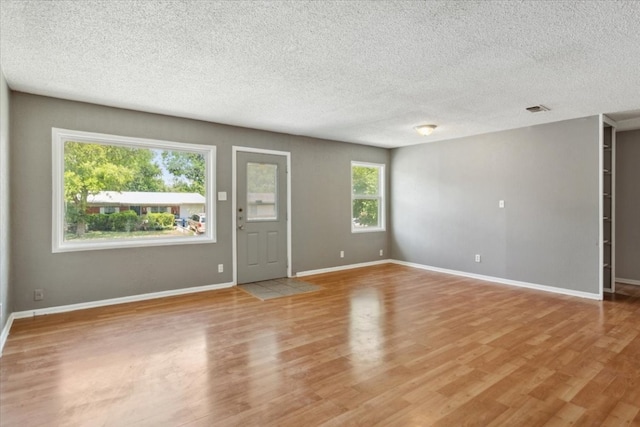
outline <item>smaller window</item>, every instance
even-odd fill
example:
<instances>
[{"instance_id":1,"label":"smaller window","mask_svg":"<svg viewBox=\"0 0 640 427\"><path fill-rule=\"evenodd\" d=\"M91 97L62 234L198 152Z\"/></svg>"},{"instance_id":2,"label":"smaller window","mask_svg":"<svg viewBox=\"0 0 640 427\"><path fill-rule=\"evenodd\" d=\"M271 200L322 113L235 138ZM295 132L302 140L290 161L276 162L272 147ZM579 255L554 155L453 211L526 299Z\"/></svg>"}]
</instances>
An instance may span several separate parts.
<instances>
[{"instance_id":1,"label":"smaller window","mask_svg":"<svg viewBox=\"0 0 640 427\"><path fill-rule=\"evenodd\" d=\"M147 212L150 213L171 213L171 209L170 207L162 206L152 206L147 208Z\"/></svg>"},{"instance_id":2,"label":"smaller window","mask_svg":"<svg viewBox=\"0 0 640 427\"><path fill-rule=\"evenodd\" d=\"M105 214L109 214L118 213L119 211L119 207L110 206L100 207L100 213Z\"/></svg>"},{"instance_id":3,"label":"smaller window","mask_svg":"<svg viewBox=\"0 0 640 427\"><path fill-rule=\"evenodd\" d=\"M384 197L384 165L358 162L352 162L351 165L352 208L351 223L352 232L382 231L385 230L385 225L384 208L385 204Z\"/></svg>"}]
</instances>

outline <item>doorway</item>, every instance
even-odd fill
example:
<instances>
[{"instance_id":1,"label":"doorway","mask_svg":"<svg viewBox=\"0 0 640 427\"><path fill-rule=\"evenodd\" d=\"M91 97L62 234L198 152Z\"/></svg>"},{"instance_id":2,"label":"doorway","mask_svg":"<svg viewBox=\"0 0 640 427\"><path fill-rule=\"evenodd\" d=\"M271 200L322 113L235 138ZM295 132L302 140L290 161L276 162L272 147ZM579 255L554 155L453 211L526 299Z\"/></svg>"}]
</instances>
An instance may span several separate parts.
<instances>
[{"instance_id":1,"label":"doorway","mask_svg":"<svg viewBox=\"0 0 640 427\"><path fill-rule=\"evenodd\" d=\"M615 257L615 175L616 171L615 162L615 150L616 146L615 141L616 123L603 114L601 117L601 131L600 135L601 155L601 206L600 204L601 218L600 252L601 266L601 285L602 293L603 297L605 292L614 294L616 290Z\"/></svg>"},{"instance_id":2,"label":"doorway","mask_svg":"<svg viewBox=\"0 0 640 427\"><path fill-rule=\"evenodd\" d=\"M290 265L291 247L290 230L290 153L240 147L233 147L234 184L233 189L234 196L233 200L234 258L234 283L239 284L249 283L291 276Z\"/></svg>"}]
</instances>

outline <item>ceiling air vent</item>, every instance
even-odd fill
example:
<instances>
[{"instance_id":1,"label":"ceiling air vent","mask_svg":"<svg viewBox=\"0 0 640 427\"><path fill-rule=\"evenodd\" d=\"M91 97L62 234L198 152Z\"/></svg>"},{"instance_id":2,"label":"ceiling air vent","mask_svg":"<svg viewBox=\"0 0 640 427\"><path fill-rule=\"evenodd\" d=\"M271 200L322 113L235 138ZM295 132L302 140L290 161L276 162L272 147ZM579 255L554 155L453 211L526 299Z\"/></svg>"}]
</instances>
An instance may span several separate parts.
<instances>
[{"instance_id":1,"label":"ceiling air vent","mask_svg":"<svg viewBox=\"0 0 640 427\"><path fill-rule=\"evenodd\" d=\"M537 105L535 106L534 106L526 108L526 110L532 113L534 113L547 111L551 110L549 108L544 106L545 105Z\"/></svg>"}]
</instances>

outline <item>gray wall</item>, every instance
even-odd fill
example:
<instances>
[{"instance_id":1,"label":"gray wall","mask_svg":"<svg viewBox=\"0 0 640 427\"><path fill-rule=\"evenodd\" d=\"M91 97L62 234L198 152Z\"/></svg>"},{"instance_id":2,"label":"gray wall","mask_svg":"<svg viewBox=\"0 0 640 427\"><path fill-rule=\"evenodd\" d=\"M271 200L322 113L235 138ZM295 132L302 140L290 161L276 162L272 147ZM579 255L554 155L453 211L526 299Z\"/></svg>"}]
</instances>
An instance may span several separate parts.
<instances>
[{"instance_id":1,"label":"gray wall","mask_svg":"<svg viewBox=\"0 0 640 427\"><path fill-rule=\"evenodd\" d=\"M8 88L2 71L0 69L0 303L2 307L0 311L0 331L4 328L11 310L10 280L9 233L9 152L9 142L10 92Z\"/></svg>"},{"instance_id":2,"label":"gray wall","mask_svg":"<svg viewBox=\"0 0 640 427\"><path fill-rule=\"evenodd\" d=\"M599 118L595 117L566 121L392 150L391 160L392 254L395 259L459 271L597 294L599 290L599 215L598 138ZM474 263L474 254L482 254L482 263ZM502 198L507 205L501 210L497 204Z\"/></svg>"},{"instance_id":3,"label":"gray wall","mask_svg":"<svg viewBox=\"0 0 640 427\"><path fill-rule=\"evenodd\" d=\"M616 216L615 220L616 230L616 274L618 278L640 281L640 130L620 132L616 133Z\"/></svg>"},{"instance_id":4,"label":"gray wall","mask_svg":"<svg viewBox=\"0 0 640 427\"><path fill-rule=\"evenodd\" d=\"M18 311L119 297L166 290L230 282L232 278L232 221L231 200L217 203L217 244L207 244L118 249L52 254L51 249L51 131L52 127L217 146L217 191L226 191L231 195L231 158L233 145L289 151L292 157L292 228L293 272L378 260L380 248L389 253L387 232L356 234L350 233L350 161L357 160L389 164L389 151L384 149L240 128L192 120L145 113L13 92L11 122L11 224L15 232L11 240L14 311ZM45 301L33 302L33 289L45 289ZM217 263L225 264L225 273L217 273ZM345 250L345 259L339 258L339 250Z\"/></svg>"}]
</instances>

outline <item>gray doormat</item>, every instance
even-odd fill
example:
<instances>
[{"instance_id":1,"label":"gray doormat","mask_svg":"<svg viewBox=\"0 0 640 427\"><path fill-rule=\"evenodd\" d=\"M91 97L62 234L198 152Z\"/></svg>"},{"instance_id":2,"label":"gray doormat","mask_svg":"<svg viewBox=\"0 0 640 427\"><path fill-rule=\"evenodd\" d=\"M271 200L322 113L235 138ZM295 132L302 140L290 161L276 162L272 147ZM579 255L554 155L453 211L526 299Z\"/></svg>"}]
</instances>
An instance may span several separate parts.
<instances>
[{"instance_id":1,"label":"gray doormat","mask_svg":"<svg viewBox=\"0 0 640 427\"><path fill-rule=\"evenodd\" d=\"M237 287L261 300L265 300L315 291L322 289L322 287L298 280L286 278L282 278L239 285Z\"/></svg>"}]
</instances>

